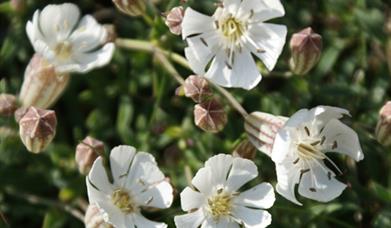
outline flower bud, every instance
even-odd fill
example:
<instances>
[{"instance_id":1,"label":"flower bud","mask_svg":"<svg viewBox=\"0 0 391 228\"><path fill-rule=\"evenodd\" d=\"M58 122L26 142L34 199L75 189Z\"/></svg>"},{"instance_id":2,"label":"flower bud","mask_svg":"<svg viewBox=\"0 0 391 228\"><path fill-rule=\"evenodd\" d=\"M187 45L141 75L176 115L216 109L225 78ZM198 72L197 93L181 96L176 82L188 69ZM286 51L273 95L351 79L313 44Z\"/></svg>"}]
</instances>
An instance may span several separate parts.
<instances>
[{"instance_id":1,"label":"flower bud","mask_svg":"<svg viewBox=\"0 0 391 228\"><path fill-rule=\"evenodd\" d=\"M379 119L376 128L375 132L376 138L378 142L385 146L390 146L391 144L391 101L388 101L381 109L379 113Z\"/></svg>"},{"instance_id":2,"label":"flower bud","mask_svg":"<svg viewBox=\"0 0 391 228\"><path fill-rule=\"evenodd\" d=\"M10 3L11 8L16 12L23 12L26 8L26 0L11 0Z\"/></svg>"},{"instance_id":3,"label":"flower bud","mask_svg":"<svg viewBox=\"0 0 391 228\"><path fill-rule=\"evenodd\" d=\"M216 100L213 99L200 104L197 104L194 109L194 120L196 125L203 130L207 132L216 133L222 130L225 126L227 122L227 115L225 111L223 106Z\"/></svg>"},{"instance_id":4,"label":"flower bud","mask_svg":"<svg viewBox=\"0 0 391 228\"><path fill-rule=\"evenodd\" d=\"M104 217L100 211L100 209L94 204L90 204L87 209L86 212L84 219L85 227L88 228L112 228L113 226L105 222Z\"/></svg>"},{"instance_id":5,"label":"flower bud","mask_svg":"<svg viewBox=\"0 0 391 228\"><path fill-rule=\"evenodd\" d=\"M107 32L107 36L105 42L103 43L108 43L115 42L115 41L117 37L117 33L114 25L112 24L106 24L104 25L103 25Z\"/></svg>"},{"instance_id":6,"label":"flower bud","mask_svg":"<svg viewBox=\"0 0 391 228\"><path fill-rule=\"evenodd\" d=\"M56 115L54 111L41 109L33 107L29 107L19 122L19 131L20 137L23 143L29 151L34 153L38 153L46 149L46 147L50 144L54 137L56 132L57 120Z\"/></svg>"},{"instance_id":7,"label":"flower bud","mask_svg":"<svg viewBox=\"0 0 391 228\"><path fill-rule=\"evenodd\" d=\"M166 15L165 20L165 22L169 29L171 33L175 34L176 35L180 35L182 32L182 26L181 26L184 14L184 8L181 6L177 7L175 7L170 10Z\"/></svg>"},{"instance_id":8,"label":"flower bud","mask_svg":"<svg viewBox=\"0 0 391 228\"><path fill-rule=\"evenodd\" d=\"M0 94L0 116L12 116L16 110L17 108L17 101L15 96L8 94Z\"/></svg>"},{"instance_id":9,"label":"flower bud","mask_svg":"<svg viewBox=\"0 0 391 228\"><path fill-rule=\"evenodd\" d=\"M322 49L322 38L320 35L313 32L312 28L309 27L299 32L294 34L293 35L290 41L291 57L290 61L290 65L292 72L299 75L303 75L309 72L318 62L320 58Z\"/></svg>"},{"instance_id":10,"label":"flower bud","mask_svg":"<svg viewBox=\"0 0 391 228\"><path fill-rule=\"evenodd\" d=\"M207 80L200 76L198 76L192 75L187 78L183 86L183 92L185 96L190 98L194 100L197 103L202 103L212 98L213 94L209 87L208 82Z\"/></svg>"},{"instance_id":11,"label":"flower bud","mask_svg":"<svg viewBox=\"0 0 391 228\"><path fill-rule=\"evenodd\" d=\"M233 155L237 157L245 158L246 159L253 160L255 157L257 149L254 146L250 141L246 139L241 142L240 143L235 149L233 152Z\"/></svg>"},{"instance_id":12,"label":"flower bud","mask_svg":"<svg viewBox=\"0 0 391 228\"><path fill-rule=\"evenodd\" d=\"M35 54L26 69L23 83L19 97L23 107L27 107L34 106L40 108L45 109L51 106L59 97L65 89L69 81L69 74L60 74L56 73L54 66L50 64L43 58L39 55Z\"/></svg>"},{"instance_id":13,"label":"flower bud","mask_svg":"<svg viewBox=\"0 0 391 228\"><path fill-rule=\"evenodd\" d=\"M75 160L78 166L79 172L84 175L88 174L88 173L97 157L102 154L104 154L104 143L89 136L76 146Z\"/></svg>"},{"instance_id":14,"label":"flower bud","mask_svg":"<svg viewBox=\"0 0 391 228\"><path fill-rule=\"evenodd\" d=\"M145 11L146 9L146 5L145 0L113 0L114 3L119 10L124 13L131 16L138 16L142 15Z\"/></svg>"},{"instance_id":15,"label":"flower bud","mask_svg":"<svg viewBox=\"0 0 391 228\"><path fill-rule=\"evenodd\" d=\"M267 113L259 112L253 112L246 117L245 122L245 130L251 143L259 150L269 156L271 156L272 150L273 145L275 137L279 129L284 125L288 118L279 116L275 116Z\"/></svg>"}]
</instances>

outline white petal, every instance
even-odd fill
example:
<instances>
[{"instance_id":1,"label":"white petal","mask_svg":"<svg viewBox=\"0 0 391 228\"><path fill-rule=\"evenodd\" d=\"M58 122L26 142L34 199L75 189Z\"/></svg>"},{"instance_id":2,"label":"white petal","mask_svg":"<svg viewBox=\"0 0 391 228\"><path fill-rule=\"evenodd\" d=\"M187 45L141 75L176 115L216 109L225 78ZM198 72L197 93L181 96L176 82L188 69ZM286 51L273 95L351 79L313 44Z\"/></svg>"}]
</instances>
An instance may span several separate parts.
<instances>
[{"instance_id":1,"label":"white petal","mask_svg":"<svg viewBox=\"0 0 391 228\"><path fill-rule=\"evenodd\" d=\"M238 14L239 8L241 5L242 0L224 0L223 3L224 6L224 10L226 10L230 13L235 16L236 15Z\"/></svg>"},{"instance_id":2,"label":"white petal","mask_svg":"<svg viewBox=\"0 0 391 228\"><path fill-rule=\"evenodd\" d=\"M296 129L287 128L283 128L278 131L278 132L275 137L272 151L271 156L272 160L276 163L280 163L287 159L288 156L292 156L295 152L291 150L294 150L295 146L293 145L297 138L298 137Z\"/></svg>"},{"instance_id":3,"label":"white petal","mask_svg":"<svg viewBox=\"0 0 391 228\"><path fill-rule=\"evenodd\" d=\"M152 221L147 219L143 216L140 214L134 214L133 216L135 224L136 227L145 228L165 228L168 226L164 223L160 223Z\"/></svg>"},{"instance_id":4,"label":"white petal","mask_svg":"<svg viewBox=\"0 0 391 228\"><path fill-rule=\"evenodd\" d=\"M107 37L107 32L105 28L99 24L97 22L92 16L86 14L81 20L76 30L72 32L71 36L69 37L69 41L73 44L73 48L79 52L85 52L90 51L104 43Z\"/></svg>"},{"instance_id":5,"label":"white petal","mask_svg":"<svg viewBox=\"0 0 391 228\"><path fill-rule=\"evenodd\" d=\"M258 171L256 166L255 163L247 159L240 158L236 157L233 161L231 170L228 177L226 185L228 190L232 192L236 191L242 186L246 183L258 176Z\"/></svg>"},{"instance_id":6,"label":"white petal","mask_svg":"<svg viewBox=\"0 0 391 228\"><path fill-rule=\"evenodd\" d=\"M239 225L230 218L228 217L219 218L219 220L216 220L210 217L208 217L202 224L201 228L239 228Z\"/></svg>"},{"instance_id":7,"label":"white petal","mask_svg":"<svg viewBox=\"0 0 391 228\"><path fill-rule=\"evenodd\" d=\"M326 125L330 120L335 119L339 119L346 115L350 116L350 115L348 110L336 107L326 106L318 106L310 110L310 112L311 118L315 118L315 122L314 120L311 127L317 129L318 131Z\"/></svg>"},{"instance_id":8,"label":"white petal","mask_svg":"<svg viewBox=\"0 0 391 228\"><path fill-rule=\"evenodd\" d=\"M111 61L112 56L114 52L115 47L113 43L107 43L101 48L93 52L83 53L76 53L72 58L74 59L74 63L60 66L56 67L57 72L73 72L86 73L90 71L95 68L101 67L107 64Z\"/></svg>"},{"instance_id":9,"label":"white petal","mask_svg":"<svg viewBox=\"0 0 391 228\"><path fill-rule=\"evenodd\" d=\"M334 120L329 121L322 132L322 133L326 138L324 145L327 149L325 150L329 151L338 152L349 156L357 161L363 160L364 156L360 144L358 136L356 132L349 127L344 124L340 121L336 119L332 119Z\"/></svg>"},{"instance_id":10,"label":"white petal","mask_svg":"<svg viewBox=\"0 0 391 228\"><path fill-rule=\"evenodd\" d=\"M162 181L161 183L155 184L150 187L145 191L143 191L135 196L135 199L139 205L144 206L156 208L162 208L160 209L168 208L171 206L173 199L173 189L171 185L168 181Z\"/></svg>"},{"instance_id":11,"label":"white petal","mask_svg":"<svg viewBox=\"0 0 391 228\"><path fill-rule=\"evenodd\" d=\"M200 209L194 212L182 215L176 216L174 217L175 225L178 228L198 228L201 224L205 218L204 214L202 209Z\"/></svg>"},{"instance_id":12,"label":"white petal","mask_svg":"<svg viewBox=\"0 0 391 228\"><path fill-rule=\"evenodd\" d=\"M240 16L244 16L253 9L254 14L252 18L250 19L253 21L258 21L262 22L271 19L284 16L285 15L285 11L282 4L281 4L280 0L247 0L242 2L240 10Z\"/></svg>"},{"instance_id":13,"label":"white petal","mask_svg":"<svg viewBox=\"0 0 391 228\"><path fill-rule=\"evenodd\" d=\"M184 13L184 17L182 23L182 35L183 39L187 38L189 36L206 32L214 30L214 22L212 18L196 11L189 7L188 7Z\"/></svg>"},{"instance_id":14,"label":"white petal","mask_svg":"<svg viewBox=\"0 0 391 228\"><path fill-rule=\"evenodd\" d=\"M235 198L235 204L248 207L257 208L267 209L273 206L275 200L275 196L273 187L268 183L262 183L246 191L241 193L238 197Z\"/></svg>"},{"instance_id":15,"label":"white petal","mask_svg":"<svg viewBox=\"0 0 391 228\"><path fill-rule=\"evenodd\" d=\"M213 82L224 87L239 87L244 89L249 90L256 86L260 81L262 77L257 68L254 60L250 53L244 50L241 52L235 52L234 62L232 66L228 64L230 61L227 56L224 50L220 50L215 57L212 62L210 67L205 75L205 77L209 79Z\"/></svg>"},{"instance_id":16,"label":"white petal","mask_svg":"<svg viewBox=\"0 0 391 228\"><path fill-rule=\"evenodd\" d=\"M330 177L321 167L317 166L313 168L312 167L311 172L308 172L303 175L299 185L299 194L305 197L322 202L327 202L332 200L339 196L343 191L346 187L346 185L340 182L334 178L334 173ZM311 191L312 187L316 189L316 191ZM312 175L314 175L315 179L311 179Z\"/></svg>"},{"instance_id":17,"label":"white petal","mask_svg":"<svg viewBox=\"0 0 391 228\"><path fill-rule=\"evenodd\" d=\"M88 177L86 177L86 182L88 198L90 204L107 200L109 195L105 194L110 192L104 192L95 188L88 179Z\"/></svg>"},{"instance_id":18,"label":"white petal","mask_svg":"<svg viewBox=\"0 0 391 228\"><path fill-rule=\"evenodd\" d=\"M111 183L109 181L106 172L102 163L102 158L100 157L95 160L95 161L89 173L87 182L88 181L92 183L99 191L104 193L107 194L111 194L113 187Z\"/></svg>"},{"instance_id":19,"label":"white petal","mask_svg":"<svg viewBox=\"0 0 391 228\"><path fill-rule=\"evenodd\" d=\"M185 56L188 61L190 66L195 73L199 75L204 75L206 66L212 60L210 59L216 55L215 51L219 36L215 33L205 33L207 34L200 35L195 37L187 38L188 47L185 50Z\"/></svg>"},{"instance_id":20,"label":"white petal","mask_svg":"<svg viewBox=\"0 0 391 228\"><path fill-rule=\"evenodd\" d=\"M286 26L264 23L259 24L255 24L249 27L247 35L252 42L247 40L246 46L259 58L260 58L265 65L269 70L269 71L273 70L282 51L286 40L287 30ZM259 52L259 49L263 50L263 52Z\"/></svg>"},{"instance_id":21,"label":"white petal","mask_svg":"<svg viewBox=\"0 0 391 228\"><path fill-rule=\"evenodd\" d=\"M284 126L286 127L290 127L295 128L299 126L303 123L307 122L312 121L314 117L308 109L301 109L292 115L285 124Z\"/></svg>"},{"instance_id":22,"label":"white petal","mask_svg":"<svg viewBox=\"0 0 391 228\"><path fill-rule=\"evenodd\" d=\"M134 156L136 152L136 148L129 146L117 146L111 150L110 157L110 164L114 180L117 184L119 186L124 186L124 182L125 182L127 178L126 177L129 170Z\"/></svg>"},{"instance_id":23,"label":"white petal","mask_svg":"<svg viewBox=\"0 0 391 228\"><path fill-rule=\"evenodd\" d=\"M126 218L126 215L120 211L117 207L110 203L105 201L104 201L96 203L101 210L101 212L103 212L104 221L111 224L117 228L125 228L132 227L133 224L128 224L128 222Z\"/></svg>"},{"instance_id":24,"label":"white petal","mask_svg":"<svg viewBox=\"0 0 391 228\"><path fill-rule=\"evenodd\" d=\"M43 9L39 19L41 28L43 33L46 38L50 38L51 37L58 41L62 41L66 39L70 34L70 33L74 28L76 24L79 20L80 14L79 8L75 4L69 3L65 3L60 5L48 5Z\"/></svg>"},{"instance_id":25,"label":"white petal","mask_svg":"<svg viewBox=\"0 0 391 228\"><path fill-rule=\"evenodd\" d=\"M297 204L299 205L303 205L299 202L298 202L295 196L295 185L299 183L300 174L300 170L296 169L296 168L291 161L289 161L285 163L279 163L281 164L276 163L277 183L276 187L276 191L281 195L292 202Z\"/></svg>"},{"instance_id":26,"label":"white petal","mask_svg":"<svg viewBox=\"0 0 391 228\"><path fill-rule=\"evenodd\" d=\"M242 221L244 224L246 228L260 228L267 227L271 222L271 215L267 211L258 209L251 209L246 207L238 206L234 208L232 213L234 217Z\"/></svg>"},{"instance_id":27,"label":"white petal","mask_svg":"<svg viewBox=\"0 0 391 228\"><path fill-rule=\"evenodd\" d=\"M192 185L196 188L203 194L206 196L208 196L211 192L215 186L211 183L213 183L211 179L212 179L212 173L210 167L204 167L200 169L199 169L196 174L193 178L192 181Z\"/></svg>"},{"instance_id":28,"label":"white petal","mask_svg":"<svg viewBox=\"0 0 391 228\"><path fill-rule=\"evenodd\" d=\"M205 201L205 197L201 193L194 190L189 187L186 187L180 194L181 202L181 206L182 210L187 211L188 211L199 208L203 205Z\"/></svg>"},{"instance_id":29,"label":"white petal","mask_svg":"<svg viewBox=\"0 0 391 228\"><path fill-rule=\"evenodd\" d=\"M214 186L221 186L225 184L226 182L228 173L231 168L233 160L234 160L232 156L227 154L218 154L208 159L205 163L205 167L209 167L211 171L211 181L213 182L209 183Z\"/></svg>"}]
</instances>

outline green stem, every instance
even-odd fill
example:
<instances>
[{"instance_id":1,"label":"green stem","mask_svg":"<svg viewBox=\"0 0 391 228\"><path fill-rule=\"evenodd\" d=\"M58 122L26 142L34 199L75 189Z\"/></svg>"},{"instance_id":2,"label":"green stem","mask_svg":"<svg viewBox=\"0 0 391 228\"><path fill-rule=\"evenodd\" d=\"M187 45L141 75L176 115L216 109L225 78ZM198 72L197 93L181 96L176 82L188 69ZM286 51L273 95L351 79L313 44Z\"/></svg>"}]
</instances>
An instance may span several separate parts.
<instances>
[{"instance_id":1,"label":"green stem","mask_svg":"<svg viewBox=\"0 0 391 228\"><path fill-rule=\"evenodd\" d=\"M116 41L116 45L119 47L125 48L133 50L137 50L149 52L154 54L158 60L165 68L178 82L178 83L182 84L185 82L181 76L170 62L169 59L177 63L186 68L191 70L190 66L185 58L178 54L167 51L160 48L156 45L146 41L130 39L124 39L118 38ZM234 98L232 94L225 89L212 83L218 91L228 100L229 104L243 116L243 118L247 117L248 113L247 112L238 101Z\"/></svg>"}]
</instances>

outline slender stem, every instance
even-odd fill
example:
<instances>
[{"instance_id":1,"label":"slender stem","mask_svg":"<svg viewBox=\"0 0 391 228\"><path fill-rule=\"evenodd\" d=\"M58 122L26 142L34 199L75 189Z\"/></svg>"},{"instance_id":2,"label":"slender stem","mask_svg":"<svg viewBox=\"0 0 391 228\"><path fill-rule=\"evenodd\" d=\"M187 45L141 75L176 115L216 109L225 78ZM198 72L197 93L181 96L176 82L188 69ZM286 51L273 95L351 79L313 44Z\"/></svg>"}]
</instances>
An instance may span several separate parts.
<instances>
[{"instance_id":1,"label":"slender stem","mask_svg":"<svg viewBox=\"0 0 391 228\"><path fill-rule=\"evenodd\" d=\"M12 188L7 188L5 189L7 193L8 194L23 199L32 204L37 205L45 205L51 207L55 207L69 213L70 214L81 221L82 222L84 222L84 216L80 211L73 207L69 205L56 201L45 198L28 193L26 193L20 192Z\"/></svg>"},{"instance_id":2,"label":"slender stem","mask_svg":"<svg viewBox=\"0 0 391 228\"><path fill-rule=\"evenodd\" d=\"M184 80L176 70L174 66L170 63L169 59L177 63L186 68L190 69L187 60L185 58L178 54L167 51L160 48L150 42L139 40L128 39L124 39L118 38L116 41L116 46L134 50L146 51L149 52L154 53L156 57L159 61L174 78L181 84L183 84ZM234 97L234 96L225 89L211 82L215 87L228 101L232 107L236 110L245 118L248 114L246 110L242 106Z\"/></svg>"}]
</instances>

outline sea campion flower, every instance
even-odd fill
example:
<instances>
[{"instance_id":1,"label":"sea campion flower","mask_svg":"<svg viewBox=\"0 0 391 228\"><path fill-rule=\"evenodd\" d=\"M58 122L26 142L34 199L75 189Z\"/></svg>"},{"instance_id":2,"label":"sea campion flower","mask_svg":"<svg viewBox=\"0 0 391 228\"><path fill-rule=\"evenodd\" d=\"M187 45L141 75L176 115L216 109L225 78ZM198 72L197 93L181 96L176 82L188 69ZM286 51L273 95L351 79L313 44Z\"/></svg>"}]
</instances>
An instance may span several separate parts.
<instances>
[{"instance_id":1,"label":"sea campion flower","mask_svg":"<svg viewBox=\"0 0 391 228\"><path fill-rule=\"evenodd\" d=\"M95 161L86 180L87 187L90 204L96 204L101 210L104 216L105 221L118 228L137 227L150 227L163 228L167 224L150 221L141 214L141 207L164 208L168 208L171 204L173 200L173 189L168 180L159 169L153 156L144 152L136 152L135 148L128 146L118 146L113 149L110 154L110 165L113 178L113 183L110 182L106 174L102 158L100 157Z\"/></svg>"},{"instance_id":2,"label":"sea campion flower","mask_svg":"<svg viewBox=\"0 0 391 228\"><path fill-rule=\"evenodd\" d=\"M267 227L271 222L271 215L263 209L268 209L274 204L275 198L273 187L268 183L262 183L246 191L240 193L238 190L245 184L258 176L257 167L252 161L238 157L224 154L219 154L209 159L205 162L205 166L199 170L192 180L192 185L196 188L186 187L181 193L181 206L183 210L188 212L188 214L177 216L174 218L177 228L186 228L190 227L195 228L200 226L205 227L239 227L238 224L242 224L246 227Z\"/></svg>"},{"instance_id":3,"label":"sea campion flower","mask_svg":"<svg viewBox=\"0 0 391 228\"><path fill-rule=\"evenodd\" d=\"M188 46L185 50L186 57L193 71L199 75L203 75L215 83L225 87L240 87L249 90L256 86L262 78L254 60L252 54L260 58L268 70L272 70L274 67L285 43L287 31L286 26L272 24L264 22L270 19L283 16L285 13L284 9L279 0L224 0L211 17L205 15L197 12L190 8L187 8L182 22L182 37L187 41ZM210 68L206 69L211 60Z\"/></svg>"},{"instance_id":4,"label":"sea campion flower","mask_svg":"<svg viewBox=\"0 0 391 228\"><path fill-rule=\"evenodd\" d=\"M339 196L347 186L335 178L335 173L325 165L325 160L329 163L337 170L341 172L337 165L325 154L328 152L336 152L347 155L357 161L363 160L364 156L356 132L338 120L349 113L347 110L334 107L324 106L319 106L310 110L303 109L294 114L277 133L270 158L276 163L277 181L276 191L289 200L297 204L302 205L296 198L295 193L295 184L299 185L298 190L299 194L305 197L322 202L327 202Z\"/></svg>"},{"instance_id":5,"label":"sea campion flower","mask_svg":"<svg viewBox=\"0 0 391 228\"><path fill-rule=\"evenodd\" d=\"M49 63L54 65L57 72L61 73L72 72L86 73L94 68L104 66L111 60L114 49L114 43L105 43L107 34L106 29L101 25L97 23L95 19L90 15L86 15L80 19L80 11L78 7L71 3L65 3L60 5L48 5L42 11L38 10L34 13L33 20L28 22L26 26L27 34L36 52L45 58Z\"/></svg>"},{"instance_id":6,"label":"sea campion flower","mask_svg":"<svg viewBox=\"0 0 391 228\"><path fill-rule=\"evenodd\" d=\"M87 175L91 168L94 162L98 157L99 155L103 155L105 151L104 144L103 142L92 137L88 136L85 139L77 145L75 155L75 160L77 164L80 173L84 175Z\"/></svg>"}]
</instances>

